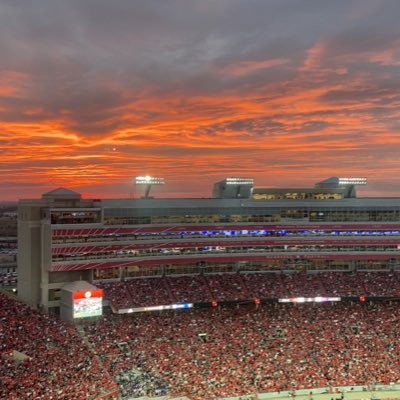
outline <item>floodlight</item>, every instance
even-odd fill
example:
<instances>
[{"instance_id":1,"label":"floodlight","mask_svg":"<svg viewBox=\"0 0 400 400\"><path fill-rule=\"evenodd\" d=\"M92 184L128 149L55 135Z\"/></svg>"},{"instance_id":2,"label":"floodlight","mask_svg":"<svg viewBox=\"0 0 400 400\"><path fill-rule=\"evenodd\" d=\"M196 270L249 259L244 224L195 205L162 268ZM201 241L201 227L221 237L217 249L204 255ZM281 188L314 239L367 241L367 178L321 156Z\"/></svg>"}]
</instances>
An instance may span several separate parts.
<instances>
[{"instance_id":1,"label":"floodlight","mask_svg":"<svg viewBox=\"0 0 400 400\"><path fill-rule=\"evenodd\" d=\"M146 175L148 176L138 176L135 178L135 182L136 184L153 185L160 185L165 184L164 178L154 177L150 176Z\"/></svg>"},{"instance_id":2,"label":"floodlight","mask_svg":"<svg viewBox=\"0 0 400 400\"><path fill-rule=\"evenodd\" d=\"M363 177L340 177L342 178L338 178L338 181L339 185L366 185L367 183L367 178Z\"/></svg>"},{"instance_id":3,"label":"floodlight","mask_svg":"<svg viewBox=\"0 0 400 400\"><path fill-rule=\"evenodd\" d=\"M244 178L232 177L228 177L230 178L226 178L226 184L229 185L253 185L254 183L254 179L250 178Z\"/></svg>"},{"instance_id":4,"label":"floodlight","mask_svg":"<svg viewBox=\"0 0 400 400\"><path fill-rule=\"evenodd\" d=\"M152 185L161 185L165 184L164 178L150 176L146 175L147 176L137 176L135 179L135 184L138 185L144 185L146 186L144 198L148 198L149 196L150 190Z\"/></svg>"}]
</instances>

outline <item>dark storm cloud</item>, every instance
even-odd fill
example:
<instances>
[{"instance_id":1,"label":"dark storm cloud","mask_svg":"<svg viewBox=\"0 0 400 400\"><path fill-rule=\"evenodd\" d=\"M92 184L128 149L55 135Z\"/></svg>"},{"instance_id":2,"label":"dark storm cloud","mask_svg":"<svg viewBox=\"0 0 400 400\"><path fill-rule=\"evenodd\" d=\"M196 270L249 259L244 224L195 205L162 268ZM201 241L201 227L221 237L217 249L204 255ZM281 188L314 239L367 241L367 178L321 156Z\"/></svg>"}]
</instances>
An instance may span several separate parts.
<instances>
[{"instance_id":1,"label":"dark storm cloud","mask_svg":"<svg viewBox=\"0 0 400 400\"><path fill-rule=\"evenodd\" d=\"M388 87L385 85L381 85L377 87L362 87L345 90L335 90L329 91L320 97L323 100L336 103L345 104L357 102L370 102L376 104L391 104L399 101L399 94L400 85L397 81L397 83Z\"/></svg>"},{"instance_id":2,"label":"dark storm cloud","mask_svg":"<svg viewBox=\"0 0 400 400\"><path fill-rule=\"evenodd\" d=\"M59 82L65 83L66 78L75 83L74 92L83 93L96 76L113 78L138 89L152 83L156 86L198 75L210 62L218 65L245 60L286 57L301 53L295 31L301 22L306 26L308 19L317 21L317 25L328 25L317 17L329 11L339 14L345 5L328 6L329 10L323 9L318 1L305 1L311 11L309 16L302 6L285 1L204 1L200 2L184 1L116 1L112 5L107 1L58 1L42 0L34 3L8 2L1 5L0 22L0 48L3 55L1 63L2 68L22 71L45 79L41 84L48 84L55 91ZM308 36L302 45L305 49L313 40L309 26L302 36ZM298 19L297 24L290 23L294 18ZM318 30L314 23L313 29Z\"/></svg>"},{"instance_id":3,"label":"dark storm cloud","mask_svg":"<svg viewBox=\"0 0 400 400\"><path fill-rule=\"evenodd\" d=\"M82 133L99 129L92 114L106 118L104 112L114 116L110 108L133 102L144 89L163 94L182 91L187 94L218 94L222 91L237 88L251 90L259 85L277 81L286 81L294 76L293 68L300 63L305 51L313 42L321 29L333 33L338 29L337 18L343 16L347 2L341 1L322 6L320 1L306 1L301 4L288 1L204 1L200 2L182 1L116 1L112 5L107 1L58 1L42 0L34 3L7 2L1 6L0 27L0 50L3 55L0 65L2 69L17 70L28 74L32 80L24 95L28 98L43 105L43 118L48 113L56 114L63 110L70 111L71 127L78 130L80 123ZM286 57L291 60L287 68L259 69L243 76L223 76L214 70L246 60L255 62ZM348 36L336 39L340 48L340 43L351 43ZM115 126L111 124L104 127L104 131ZM123 95L121 88L130 89ZM356 35L355 46L361 40Z\"/></svg>"},{"instance_id":4,"label":"dark storm cloud","mask_svg":"<svg viewBox=\"0 0 400 400\"><path fill-rule=\"evenodd\" d=\"M266 136L280 132L284 129L285 125L275 121L271 118L267 117L259 117L255 118L250 118L234 120L218 124L214 124L204 127L198 129L194 134L201 134L205 133L209 136L217 136L225 132L231 132L233 136L239 137L242 133Z\"/></svg>"},{"instance_id":5,"label":"dark storm cloud","mask_svg":"<svg viewBox=\"0 0 400 400\"><path fill-rule=\"evenodd\" d=\"M323 130L329 127L334 125L327 122L325 121L311 120L306 122L302 123L300 127L292 130L289 132L294 133L305 133L318 132ZM316 138L314 135L309 138L304 138L307 140L309 139L316 140Z\"/></svg>"}]
</instances>

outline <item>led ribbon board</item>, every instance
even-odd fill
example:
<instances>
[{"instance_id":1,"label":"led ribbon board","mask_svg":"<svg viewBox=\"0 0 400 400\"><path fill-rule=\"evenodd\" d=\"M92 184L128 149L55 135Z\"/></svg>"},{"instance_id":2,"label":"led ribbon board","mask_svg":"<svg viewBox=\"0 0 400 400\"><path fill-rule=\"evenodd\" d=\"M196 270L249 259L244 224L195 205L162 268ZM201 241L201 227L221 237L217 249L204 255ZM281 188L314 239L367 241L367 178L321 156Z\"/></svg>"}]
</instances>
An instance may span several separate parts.
<instances>
[{"instance_id":1,"label":"led ribbon board","mask_svg":"<svg viewBox=\"0 0 400 400\"><path fill-rule=\"evenodd\" d=\"M290 298L278 299L278 302L283 303L300 303L313 302L317 303L326 302L332 302L341 301L341 297L297 297L293 298Z\"/></svg>"}]
</instances>

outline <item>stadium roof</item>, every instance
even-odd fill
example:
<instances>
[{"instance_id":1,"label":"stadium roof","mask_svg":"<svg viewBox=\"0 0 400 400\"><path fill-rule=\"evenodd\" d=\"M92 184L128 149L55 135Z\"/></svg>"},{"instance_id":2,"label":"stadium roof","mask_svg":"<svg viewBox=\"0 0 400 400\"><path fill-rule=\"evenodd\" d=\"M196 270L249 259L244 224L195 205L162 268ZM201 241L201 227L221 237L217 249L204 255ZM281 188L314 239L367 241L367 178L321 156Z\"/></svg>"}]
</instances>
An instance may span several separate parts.
<instances>
[{"instance_id":1,"label":"stadium roof","mask_svg":"<svg viewBox=\"0 0 400 400\"><path fill-rule=\"evenodd\" d=\"M97 287L91 284L86 281L75 281L67 284L62 287L62 290L65 290L70 292L83 291L93 290L97 289Z\"/></svg>"},{"instance_id":2,"label":"stadium roof","mask_svg":"<svg viewBox=\"0 0 400 400\"><path fill-rule=\"evenodd\" d=\"M79 199L81 198L81 194L72 190L60 187L60 188L55 189L43 194L41 198L58 198L75 199Z\"/></svg>"}]
</instances>

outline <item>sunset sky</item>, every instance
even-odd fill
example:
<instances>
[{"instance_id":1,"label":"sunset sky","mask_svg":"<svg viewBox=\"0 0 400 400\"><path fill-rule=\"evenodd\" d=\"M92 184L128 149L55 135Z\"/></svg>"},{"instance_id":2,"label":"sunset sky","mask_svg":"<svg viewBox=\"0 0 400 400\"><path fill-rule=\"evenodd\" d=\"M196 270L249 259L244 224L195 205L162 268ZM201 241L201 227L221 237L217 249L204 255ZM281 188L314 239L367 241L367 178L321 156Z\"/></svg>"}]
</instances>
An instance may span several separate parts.
<instances>
[{"instance_id":1,"label":"sunset sky","mask_svg":"<svg viewBox=\"0 0 400 400\"><path fill-rule=\"evenodd\" d=\"M133 176L151 174L165 178L167 185L153 189L154 196L179 197L210 196L212 183L229 176L253 177L257 187L308 186L331 176L366 176L370 184L359 192L366 196L400 196L400 0L52 0L2 0L0 7L0 201L39 196L44 192L60 186L78 191L87 197L124 197L141 195L144 190L133 186Z\"/></svg>"}]
</instances>

